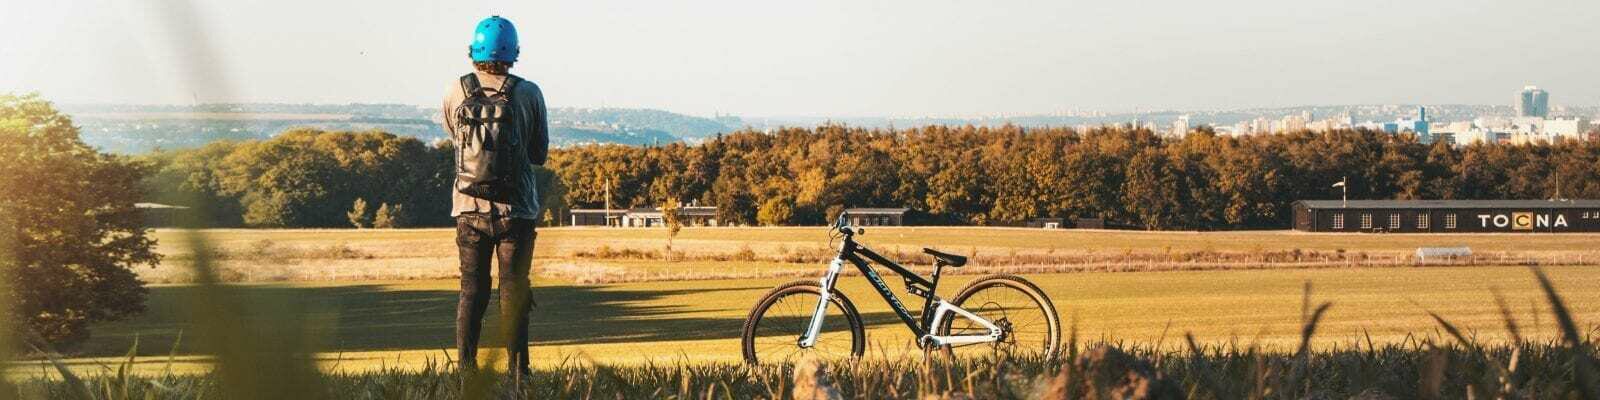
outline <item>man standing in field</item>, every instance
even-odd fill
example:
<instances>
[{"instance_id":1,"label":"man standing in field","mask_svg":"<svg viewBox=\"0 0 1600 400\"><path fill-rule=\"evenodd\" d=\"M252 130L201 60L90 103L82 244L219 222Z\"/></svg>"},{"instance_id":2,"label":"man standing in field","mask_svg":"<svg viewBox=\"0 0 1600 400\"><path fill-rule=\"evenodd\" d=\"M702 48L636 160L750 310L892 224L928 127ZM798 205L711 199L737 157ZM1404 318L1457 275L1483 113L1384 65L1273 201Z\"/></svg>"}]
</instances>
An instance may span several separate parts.
<instances>
[{"instance_id":1,"label":"man standing in field","mask_svg":"<svg viewBox=\"0 0 1600 400\"><path fill-rule=\"evenodd\" d=\"M533 165L542 165L547 157L548 129L545 103L538 85L508 73L520 53L515 27L505 19L495 15L478 23L468 52L475 70L452 81L446 92L442 118L456 150L456 170L451 215L456 218L461 278L461 290L457 308L456 337L460 369L475 370L483 318L489 302L490 259L498 259L500 307L507 340L508 372L529 372L529 356L530 270L536 234L534 224L540 211Z\"/></svg>"}]
</instances>

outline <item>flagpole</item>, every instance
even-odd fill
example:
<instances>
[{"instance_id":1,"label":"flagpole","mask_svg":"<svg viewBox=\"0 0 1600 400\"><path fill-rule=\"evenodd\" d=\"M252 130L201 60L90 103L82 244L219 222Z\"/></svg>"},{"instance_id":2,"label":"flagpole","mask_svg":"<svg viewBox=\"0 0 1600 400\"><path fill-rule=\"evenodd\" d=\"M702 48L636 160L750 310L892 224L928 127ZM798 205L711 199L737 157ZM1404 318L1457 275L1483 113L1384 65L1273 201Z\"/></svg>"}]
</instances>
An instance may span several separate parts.
<instances>
[{"instance_id":1,"label":"flagpole","mask_svg":"<svg viewBox=\"0 0 1600 400\"><path fill-rule=\"evenodd\" d=\"M1347 185L1348 177L1346 176L1341 179L1340 185L1342 192L1342 208L1348 208L1348 183Z\"/></svg>"}]
</instances>

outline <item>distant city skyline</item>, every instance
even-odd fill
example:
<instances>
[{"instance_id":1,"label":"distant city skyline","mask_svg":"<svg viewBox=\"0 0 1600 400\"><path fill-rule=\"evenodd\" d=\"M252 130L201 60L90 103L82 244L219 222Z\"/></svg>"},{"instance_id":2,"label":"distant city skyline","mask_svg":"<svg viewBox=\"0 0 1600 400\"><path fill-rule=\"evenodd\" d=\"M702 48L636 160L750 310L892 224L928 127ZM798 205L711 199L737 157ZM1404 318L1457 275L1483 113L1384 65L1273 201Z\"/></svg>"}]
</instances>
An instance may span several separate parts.
<instances>
[{"instance_id":1,"label":"distant city skyline","mask_svg":"<svg viewBox=\"0 0 1600 400\"><path fill-rule=\"evenodd\" d=\"M1446 1L1299 3L1253 1L1122 3L1035 0L989 4L914 1L766 3L714 0L674 3L601 0L586 2L466 2L446 4L408 0L372 5L289 0L277 2L29 2L1 0L0 35L13 39L0 46L0 92L38 92L58 103L190 104L195 103L370 103L435 104L450 78L466 70L464 48L474 21L493 13L513 19L523 34L524 60L514 71L541 83L552 106L652 108L697 115L910 117L1052 114L1075 111L1219 110L1353 104L1456 104L1511 105L1509 95L1530 84L1548 91L1548 107L1600 105L1600 88L1591 72L1600 55L1586 50L1600 2L1552 1L1464 3ZM1427 16L1396 23L1395 15Z\"/></svg>"}]
</instances>

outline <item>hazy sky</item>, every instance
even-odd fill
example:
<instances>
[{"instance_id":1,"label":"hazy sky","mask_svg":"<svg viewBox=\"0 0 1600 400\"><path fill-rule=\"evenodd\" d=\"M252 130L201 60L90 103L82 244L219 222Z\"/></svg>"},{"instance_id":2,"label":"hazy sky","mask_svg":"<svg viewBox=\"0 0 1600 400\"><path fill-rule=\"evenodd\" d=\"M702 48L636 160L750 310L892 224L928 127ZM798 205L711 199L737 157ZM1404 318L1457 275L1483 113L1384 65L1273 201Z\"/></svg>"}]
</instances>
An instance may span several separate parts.
<instances>
[{"instance_id":1,"label":"hazy sky","mask_svg":"<svg viewBox=\"0 0 1600 400\"><path fill-rule=\"evenodd\" d=\"M1530 83L1549 90L1553 104L1600 105L1600 1L1484 1L1470 0L1364 1L980 1L712 0L690 1L242 1L73 0L55 1L0 0L0 91L37 91L58 102L178 103L203 102L390 102L435 105L449 82L468 69L465 49L475 22L491 13L511 18L522 34L522 59L513 72L542 84L550 105L648 107L696 114L897 116L1041 113L1067 110L1208 109L1314 104L1423 103L1510 104L1513 92Z\"/></svg>"}]
</instances>

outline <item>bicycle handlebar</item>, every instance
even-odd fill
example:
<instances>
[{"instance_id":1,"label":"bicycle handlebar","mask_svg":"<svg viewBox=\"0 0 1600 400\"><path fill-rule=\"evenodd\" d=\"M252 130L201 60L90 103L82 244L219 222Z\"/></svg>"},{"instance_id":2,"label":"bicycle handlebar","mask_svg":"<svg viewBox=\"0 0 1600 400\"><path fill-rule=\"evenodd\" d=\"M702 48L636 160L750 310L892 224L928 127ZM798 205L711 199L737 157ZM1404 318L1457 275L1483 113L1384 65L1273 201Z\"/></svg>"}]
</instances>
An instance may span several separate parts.
<instances>
[{"instance_id":1,"label":"bicycle handlebar","mask_svg":"<svg viewBox=\"0 0 1600 400\"><path fill-rule=\"evenodd\" d=\"M829 228L830 233L837 232L847 237L857 234L864 233L863 230L857 229L852 229L843 213L841 213L837 218L834 224Z\"/></svg>"}]
</instances>

